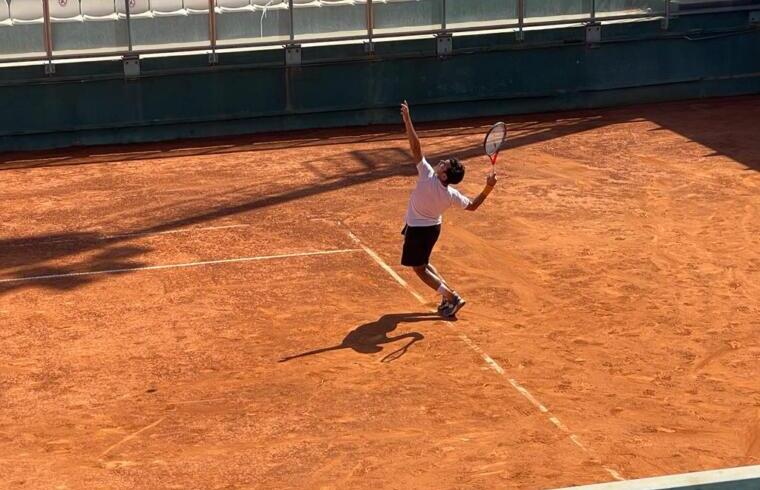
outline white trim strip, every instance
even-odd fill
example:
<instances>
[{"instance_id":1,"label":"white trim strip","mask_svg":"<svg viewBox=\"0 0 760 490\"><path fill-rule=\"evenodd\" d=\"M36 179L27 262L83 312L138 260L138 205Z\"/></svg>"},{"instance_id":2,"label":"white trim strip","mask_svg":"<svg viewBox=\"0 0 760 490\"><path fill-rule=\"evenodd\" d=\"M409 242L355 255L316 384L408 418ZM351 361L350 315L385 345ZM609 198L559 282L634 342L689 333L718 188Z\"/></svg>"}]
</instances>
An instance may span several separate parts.
<instances>
[{"instance_id":1,"label":"white trim strip","mask_svg":"<svg viewBox=\"0 0 760 490\"><path fill-rule=\"evenodd\" d=\"M614 482L572 487L572 490L713 490L755 490L760 488L760 465L741 467L672 475L619 482ZM571 490L569 487L557 490Z\"/></svg>"},{"instance_id":2,"label":"white trim strip","mask_svg":"<svg viewBox=\"0 0 760 490\"><path fill-rule=\"evenodd\" d=\"M176 264L114 269L109 270L78 272L14 278L6 279L0 279L0 284L7 283L27 282L54 279L60 278L122 273L140 271L159 270L177 268L184 268L202 266L266 260L286 258L336 254L362 251L359 249L340 249L334 250L265 256L246 257Z\"/></svg>"},{"instance_id":3,"label":"white trim strip","mask_svg":"<svg viewBox=\"0 0 760 490\"><path fill-rule=\"evenodd\" d=\"M543 413L547 415L550 421L559 429L566 433L573 443L594 459L599 459L587 448L581 443L578 437L574 434L525 388L512 378L507 378L509 382L515 389L519 393ZM347 230L349 237L356 243L383 269L422 304L426 303L425 299L405 281L374 251L362 243L360 239L351 231ZM463 333L457 332L460 339L474 351L479 354L486 364L499 375L506 377L506 372L497 362ZM601 467L616 480L624 480L620 473L606 466ZM452 322L444 321L450 328L457 331Z\"/></svg>"}]
</instances>

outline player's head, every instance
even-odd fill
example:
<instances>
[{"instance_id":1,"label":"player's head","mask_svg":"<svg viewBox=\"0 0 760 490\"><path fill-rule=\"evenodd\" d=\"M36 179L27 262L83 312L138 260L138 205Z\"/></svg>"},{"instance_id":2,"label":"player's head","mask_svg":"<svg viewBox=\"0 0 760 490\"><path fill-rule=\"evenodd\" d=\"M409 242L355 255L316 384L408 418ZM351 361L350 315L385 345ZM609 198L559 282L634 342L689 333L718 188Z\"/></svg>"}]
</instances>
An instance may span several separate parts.
<instances>
[{"instance_id":1,"label":"player's head","mask_svg":"<svg viewBox=\"0 0 760 490\"><path fill-rule=\"evenodd\" d=\"M455 185L461 182L465 175L465 167L456 157L449 157L451 158L440 160L435 170L438 177L445 186L450 184Z\"/></svg>"}]
</instances>

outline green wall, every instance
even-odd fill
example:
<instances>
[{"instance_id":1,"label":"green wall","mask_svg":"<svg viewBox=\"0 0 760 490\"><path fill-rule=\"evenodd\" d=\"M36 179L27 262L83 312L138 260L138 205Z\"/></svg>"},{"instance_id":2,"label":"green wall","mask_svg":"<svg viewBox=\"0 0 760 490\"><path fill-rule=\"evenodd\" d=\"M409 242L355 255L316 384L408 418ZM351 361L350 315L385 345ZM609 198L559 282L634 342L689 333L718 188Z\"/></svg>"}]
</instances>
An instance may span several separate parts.
<instances>
[{"instance_id":1,"label":"green wall","mask_svg":"<svg viewBox=\"0 0 760 490\"><path fill-rule=\"evenodd\" d=\"M417 121L609 106L689 98L760 93L760 28L750 25L748 12L684 17L673 21L666 32L657 20L603 26L602 43L587 46L583 27L528 31L524 42L516 42L514 34L454 36L454 55L441 60L435 55L435 39L377 43L375 55L366 55L362 44L304 48L302 66L285 68L283 49L220 55L219 65L208 66L206 55L142 59L140 79L125 80L120 61L59 64L54 75L45 77L40 66L0 69L0 151L148 141L297 129L399 122L397 104L404 98L414 104Z\"/></svg>"}]
</instances>

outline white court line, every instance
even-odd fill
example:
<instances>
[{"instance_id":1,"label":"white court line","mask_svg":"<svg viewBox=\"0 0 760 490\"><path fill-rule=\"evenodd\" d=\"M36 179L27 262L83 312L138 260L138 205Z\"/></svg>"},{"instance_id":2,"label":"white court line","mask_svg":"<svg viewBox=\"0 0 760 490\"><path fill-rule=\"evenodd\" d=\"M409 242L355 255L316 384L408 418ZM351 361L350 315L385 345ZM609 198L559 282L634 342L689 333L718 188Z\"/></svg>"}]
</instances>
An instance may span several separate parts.
<instances>
[{"instance_id":1,"label":"white court line","mask_svg":"<svg viewBox=\"0 0 760 490\"><path fill-rule=\"evenodd\" d=\"M514 379L508 377L505 371L499 364L468 337L464 333L458 332L451 322L444 321L451 329L455 331L463 342L480 356L491 369L501 376L506 377L509 383L524 397L540 411L546 415L553 425L568 435L571 441L593 459L600 460L593 452L581 443L578 437L573 433L569 429L526 389ZM392 269L380 256L367 246L351 231L347 230L349 237L365 251L376 263L393 277L396 281L416 298L421 304L426 304L425 298L417 292ZM626 480L615 470L603 465L602 468L616 480Z\"/></svg>"},{"instance_id":2,"label":"white court line","mask_svg":"<svg viewBox=\"0 0 760 490\"><path fill-rule=\"evenodd\" d=\"M200 232L236 228L248 227L253 226L250 224L236 224L229 225L209 227L187 228L157 232L141 232L105 235L97 235L90 237L53 239L40 241L36 241L33 239L15 244L16 247L27 246L31 244L62 243L66 243L86 241L101 241L110 240L116 238L141 237L174 234Z\"/></svg>"},{"instance_id":3,"label":"white court line","mask_svg":"<svg viewBox=\"0 0 760 490\"><path fill-rule=\"evenodd\" d=\"M114 449L124 443L135 438L142 433L146 431L151 429L161 423L167 417L162 417L162 418L150 424L127 436L118 442L114 444L107 449L98 456L102 458L112 451Z\"/></svg>"},{"instance_id":4,"label":"white court line","mask_svg":"<svg viewBox=\"0 0 760 490\"><path fill-rule=\"evenodd\" d=\"M234 263L267 260L294 257L299 257L336 254L362 251L359 249L339 249L333 250L276 255L265 256L243 257L237 258L164 265L150 266L94 271L79 272L23 277L7 279L0 279L0 284L5 283L23 282L45 280L59 278L121 273L139 271L161 270L165 269L194 267L201 266Z\"/></svg>"}]
</instances>

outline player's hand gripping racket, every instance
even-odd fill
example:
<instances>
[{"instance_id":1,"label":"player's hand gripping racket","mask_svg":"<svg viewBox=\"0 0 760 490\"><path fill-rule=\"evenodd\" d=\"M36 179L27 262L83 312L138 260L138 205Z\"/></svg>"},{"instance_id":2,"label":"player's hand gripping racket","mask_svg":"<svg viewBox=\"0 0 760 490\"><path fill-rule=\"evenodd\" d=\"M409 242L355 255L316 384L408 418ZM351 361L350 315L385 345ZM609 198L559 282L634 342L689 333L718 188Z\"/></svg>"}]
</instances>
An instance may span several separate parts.
<instances>
[{"instance_id":1,"label":"player's hand gripping racket","mask_svg":"<svg viewBox=\"0 0 760 490\"><path fill-rule=\"evenodd\" d=\"M506 125L502 122L498 122L492 126L485 137L484 144L485 153L489 156L492 164L492 174L495 170L494 167L500 151L507 139L507 130Z\"/></svg>"}]
</instances>

